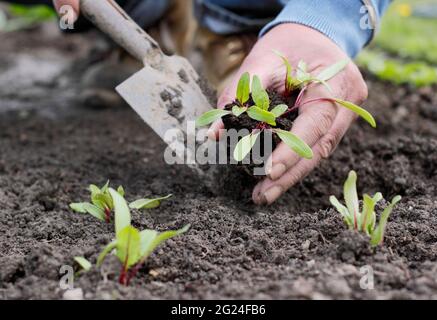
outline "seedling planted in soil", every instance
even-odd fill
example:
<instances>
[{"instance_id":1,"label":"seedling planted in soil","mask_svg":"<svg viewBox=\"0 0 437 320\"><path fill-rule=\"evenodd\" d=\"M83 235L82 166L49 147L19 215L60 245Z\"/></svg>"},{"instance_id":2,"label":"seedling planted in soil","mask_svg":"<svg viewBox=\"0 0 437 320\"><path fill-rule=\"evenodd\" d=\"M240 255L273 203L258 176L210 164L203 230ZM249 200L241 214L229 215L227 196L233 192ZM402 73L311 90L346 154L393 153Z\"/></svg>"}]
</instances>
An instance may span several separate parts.
<instances>
[{"instance_id":1,"label":"seedling planted in soil","mask_svg":"<svg viewBox=\"0 0 437 320\"><path fill-rule=\"evenodd\" d=\"M191 227L187 225L181 229L172 231L168 231L160 233L154 230L146 230L140 231L131 225L131 216L128 204L122 195L113 189L109 188L108 192L112 197L115 214L115 221L116 239L107 245L98 258L97 265L100 266L108 254L114 250L122 265L122 269L119 278L119 284L128 285L130 280L134 277L140 268L155 249L162 243L169 239L184 233Z\"/></svg>"},{"instance_id":2,"label":"seedling planted in soil","mask_svg":"<svg viewBox=\"0 0 437 320\"><path fill-rule=\"evenodd\" d=\"M297 136L290 132L294 120L298 114L298 109L306 104L326 101L338 104L354 112L366 120L372 127L376 127L376 123L372 115L362 108L350 102L334 98L320 98L302 102L303 94L311 84L323 84L331 91L328 81L344 69L348 65L348 60L338 62L327 68L316 76L311 75L307 70L306 62L300 61L295 71L284 55L277 53L281 58L286 66L285 90L283 95L279 96L277 92L269 92L264 89L258 76L254 75L250 86L250 73L244 73L238 83L235 101L221 109L210 110L197 119L196 123L198 127L209 125L222 117L226 129L239 129L243 128L248 129L252 133L240 139L233 152L233 158L240 163L251 151L261 133L268 130L273 133L273 149L281 140L300 156L309 160L314 156L311 148Z\"/></svg>"},{"instance_id":3,"label":"seedling planted in soil","mask_svg":"<svg viewBox=\"0 0 437 320\"><path fill-rule=\"evenodd\" d=\"M364 232L371 238L370 242L372 246L380 245L383 241L385 231L389 217L395 205L401 200L401 196L395 196L389 205L386 207L381 215L378 226L376 226L376 215L374 209L376 204L383 198L382 194L378 192L372 197L366 194L363 195L363 207L361 212L359 209L359 202L356 187L357 176L355 171L351 171L344 185L344 197L346 206L342 205L334 195L329 198L331 203L343 217L345 222L349 228L357 231Z\"/></svg>"},{"instance_id":4,"label":"seedling planted in soil","mask_svg":"<svg viewBox=\"0 0 437 320\"><path fill-rule=\"evenodd\" d=\"M70 208L75 211L81 213L88 213L100 220L105 221L109 223L111 220L111 214L114 208L114 204L113 199L109 191L109 181L101 188L100 188L93 184L88 187L91 194L91 202L74 203L70 204ZM130 204L130 207L136 209L152 209L158 207L164 199L165 201L173 195L167 195L169 196L151 199L140 199L135 201ZM117 193L123 197L125 194L124 188L120 185L117 189Z\"/></svg>"}]
</instances>

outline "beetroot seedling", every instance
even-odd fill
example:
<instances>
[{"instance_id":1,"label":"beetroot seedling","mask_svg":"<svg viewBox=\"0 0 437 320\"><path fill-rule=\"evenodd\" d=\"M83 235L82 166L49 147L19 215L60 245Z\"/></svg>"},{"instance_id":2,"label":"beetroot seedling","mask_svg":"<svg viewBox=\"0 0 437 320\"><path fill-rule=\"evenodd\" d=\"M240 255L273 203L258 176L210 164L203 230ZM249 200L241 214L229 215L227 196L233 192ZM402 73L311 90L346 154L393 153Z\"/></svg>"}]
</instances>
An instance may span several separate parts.
<instances>
[{"instance_id":1,"label":"beetroot seedling","mask_svg":"<svg viewBox=\"0 0 437 320\"><path fill-rule=\"evenodd\" d=\"M330 196L330 202L342 216L345 222L350 229L366 233L371 238L370 242L372 246L376 246L382 243L388 219L395 205L401 200L401 196L395 196L391 202L382 212L378 226L376 226L376 222L375 205L383 198L382 194L378 192L372 197L366 194L363 195L363 207L360 212L359 203L356 186L357 176L355 171L351 171L344 185L344 197L346 206L340 203L335 196Z\"/></svg>"},{"instance_id":2,"label":"beetroot seedling","mask_svg":"<svg viewBox=\"0 0 437 320\"><path fill-rule=\"evenodd\" d=\"M240 118L246 116L245 125L241 125L241 120L239 125L250 130L250 134L240 139L233 152L233 158L240 163L251 151L261 133L268 130L273 134L274 142L278 139L283 142L301 157L310 159L314 156L311 148L297 136L290 132L292 122L297 116L298 109L306 104L318 102L331 102L342 106L356 113L368 122L373 128L377 125L371 114L364 109L350 102L334 98L327 98L323 97L303 102L303 95L311 84L323 84L331 91L328 81L344 69L350 61L346 60L339 61L325 69L316 76L311 75L307 70L307 64L301 60L295 70L284 56L277 53L284 62L286 69L284 100L291 103L280 103L272 102L267 91L263 87L258 75L253 76L252 84L250 89L250 75L246 73L242 75L238 84L235 101L223 110L219 109L208 111L197 119L196 124L199 127L208 125L222 117L227 129L229 124L237 124ZM292 102L289 98L294 95L295 97Z\"/></svg>"},{"instance_id":3,"label":"beetroot seedling","mask_svg":"<svg viewBox=\"0 0 437 320\"><path fill-rule=\"evenodd\" d=\"M184 233L191 227L188 225L181 229L172 231L168 231L160 233L153 230L146 230L140 231L131 225L131 216L128 204L122 195L109 187L109 193L111 194L114 204L116 239L107 245L99 256L97 262L98 267L102 264L105 258L110 252L114 251L121 263L122 267L119 278L119 284L128 285L130 280L135 276L139 269L158 246L169 239Z\"/></svg>"},{"instance_id":4,"label":"beetroot seedling","mask_svg":"<svg viewBox=\"0 0 437 320\"><path fill-rule=\"evenodd\" d=\"M100 220L105 221L109 223L111 219L111 213L114 208L113 200L109 192L109 180L102 188L96 187L98 186L92 184L88 187L91 194L91 203L87 202L78 203L74 203L70 204L70 208L75 211L81 213L86 213L90 214ZM124 196L125 192L122 186L118 186L117 192L122 196Z\"/></svg>"}]
</instances>

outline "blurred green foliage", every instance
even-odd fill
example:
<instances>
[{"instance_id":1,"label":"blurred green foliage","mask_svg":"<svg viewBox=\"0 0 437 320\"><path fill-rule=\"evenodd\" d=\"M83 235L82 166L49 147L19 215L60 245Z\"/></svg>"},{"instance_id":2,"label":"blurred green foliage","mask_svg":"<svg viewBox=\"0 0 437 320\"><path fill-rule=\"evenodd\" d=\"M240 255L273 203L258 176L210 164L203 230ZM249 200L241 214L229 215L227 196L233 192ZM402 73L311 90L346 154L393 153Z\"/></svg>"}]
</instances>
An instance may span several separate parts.
<instances>
[{"instance_id":1,"label":"blurred green foliage","mask_svg":"<svg viewBox=\"0 0 437 320\"><path fill-rule=\"evenodd\" d=\"M357 59L358 64L371 72L381 79L390 81L396 84L410 83L416 86L425 86L437 83L437 16L425 18L415 12L427 12L432 13L433 7L437 13L437 1L421 0L411 0L409 1L394 1L382 21L380 30L375 40L372 45L361 53Z\"/></svg>"},{"instance_id":2,"label":"blurred green foliage","mask_svg":"<svg viewBox=\"0 0 437 320\"><path fill-rule=\"evenodd\" d=\"M56 18L56 14L54 10L50 7L43 5L28 6L22 5L12 4L7 6L6 12L0 10L0 32L10 32L24 29L32 27L42 22L48 21Z\"/></svg>"}]
</instances>

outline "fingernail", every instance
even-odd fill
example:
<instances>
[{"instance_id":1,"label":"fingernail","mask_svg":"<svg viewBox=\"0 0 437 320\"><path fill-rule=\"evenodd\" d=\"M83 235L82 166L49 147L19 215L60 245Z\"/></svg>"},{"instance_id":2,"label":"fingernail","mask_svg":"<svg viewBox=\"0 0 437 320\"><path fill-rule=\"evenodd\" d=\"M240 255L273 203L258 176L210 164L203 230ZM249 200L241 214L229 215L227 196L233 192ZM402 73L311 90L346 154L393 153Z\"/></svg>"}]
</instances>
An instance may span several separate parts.
<instances>
[{"instance_id":1,"label":"fingernail","mask_svg":"<svg viewBox=\"0 0 437 320\"><path fill-rule=\"evenodd\" d=\"M280 186L275 186L273 187L272 187L265 192L262 197L265 202L265 203L262 204L271 204L281 196L283 192L283 188Z\"/></svg>"},{"instance_id":2,"label":"fingernail","mask_svg":"<svg viewBox=\"0 0 437 320\"><path fill-rule=\"evenodd\" d=\"M285 165L281 163L280 163L273 165L268 175L271 180L276 180L280 178L286 171L287 169Z\"/></svg>"}]
</instances>

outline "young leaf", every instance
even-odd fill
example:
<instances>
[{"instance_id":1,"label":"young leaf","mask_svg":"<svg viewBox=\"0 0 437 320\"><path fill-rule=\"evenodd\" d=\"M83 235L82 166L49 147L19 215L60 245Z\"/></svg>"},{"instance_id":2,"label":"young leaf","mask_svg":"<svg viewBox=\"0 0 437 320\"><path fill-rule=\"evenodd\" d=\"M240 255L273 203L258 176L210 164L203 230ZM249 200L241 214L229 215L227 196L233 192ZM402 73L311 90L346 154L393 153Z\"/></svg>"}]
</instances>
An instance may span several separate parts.
<instances>
[{"instance_id":1,"label":"young leaf","mask_svg":"<svg viewBox=\"0 0 437 320\"><path fill-rule=\"evenodd\" d=\"M117 189L117 191L123 198L125 195L125 191L123 187L123 186L120 185Z\"/></svg>"},{"instance_id":2,"label":"young leaf","mask_svg":"<svg viewBox=\"0 0 437 320\"><path fill-rule=\"evenodd\" d=\"M281 105L278 105L270 111L270 112L274 114L276 118L281 116L282 115L288 110L288 106L284 104L279 104Z\"/></svg>"},{"instance_id":3,"label":"young leaf","mask_svg":"<svg viewBox=\"0 0 437 320\"><path fill-rule=\"evenodd\" d=\"M311 148L302 140L299 137L288 131L283 130L279 129L275 129L273 130L279 137L279 138L295 152L300 156L306 159L312 159L313 157L313 152Z\"/></svg>"},{"instance_id":4,"label":"young leaf","mask_svg":"<svg viewBox=\"0 0 437 320\"><path fill-rule=\"evenodd\" d=\"M307 71L307 64L302 60L300 61L299 61L296 73L296 78L301 82L306 82L310 80L311 76Z\"/></svg>"},{"instance_id":5,"label":"young leaf","mask_svg":"<svg viewBox=\"0 0 437 320\"><path fill-rule=\"evenodd\" d=\"M369 195L365 194L363 196L363 208L359 223L360 230L366 232L369 236L372 232L369 233L369 225L372 221L372 215L374 215L375 214L374 209L376 203L374 201Z\"/></svg>"},{"instance_id":6,"label":"young leaf","mask_svg":"<svg viewBox=\"0 0 437 320\"><path fill-rule=\"evenodd\" d=\"M346 204L347 207L351 216L353 216L354 228L354 229L358 229L359 204L359 203L356 186L357 175L355 171L354 172L353 170L349 172L348 177L344 185L344 196Z\"/></svg>"},{"instance_id":7,"label":"young leaf","mask_svg":"<svg viewBox=\"0 0 437 320\"><path fill-rule=\"evenodd\" d=\"M97 260L96 266L100 267L104 260L107 255L113 250L117 247L117 241L115 240L113 241L107 245L104 249L100 254Z\"/></svg>"},{"instance_id":8,"label":"young leaf","mask_svg":"<svg viewBox=\"0 0 437 320\"><path fill-rule=\"evenodd\" d=\"M90 270L92 266L92 265L88 260L83 257L74 257L74 259L82 269L86 272Z\"/></svg>"},{"instance_id":9,"label":"young leaf","mask_svg":"<svg viewBox=\"0 0 437 320\"><path fill-rule=\"evenodd\" d=\"M247 111L248 116L253 119L258 121L265 122L273 126L276 126L276 121L275 123L276 116L271 112L262 109L257 106L250 107Z\"/></svg>"},{"instance_id":10,"label":"young leaf","mask_svg":"<svg viewBox=\"0 0 437 320\"><path fill-rule=\"evenodd\" d=\"M339 99L332 99L332 100L346 108L354 112L368 122L371 126L375 128L376 126L376 122L372 115L369 112L362 108L350 102L341 100Z\"/></svg>"},{"instance_id":11,"label":"young leaf","mask_svg":"<svg viewBox=\"0 0 437 320\"><path fill-rule=\"evenodd\" d=\"M235 105L232 109L232 113L237 117L238 117L242 114L247 111L247 107L240 107Z\"/></svg>"},{"instance_id":12,"label":"young leaf","mask_svg":"<svg viewBox=\"0 0 437 320\"><path fill-rule=\"evenodd\" d=\"M80 213L87 213L86 209L85 208L85 204L87 203L72 203L68 206L74 211Z\"/></svg>"},{"instance_id":13,"label":"young leaf","mask_svg":"<svg viewBox=\"0 0 437 320\"><path fill-rule=\"evenodd\" d=\"M111 196L114 203L115 219L115 229L117 237L120 232L127 227L131 225L131 218L130 211L125 199L118 192L111 188L109 188L109 192Z\"/></svg>"},{"instance_id":14,"label":"young leaf","mask_svg":"<svg viewBox=\"0 0 437 320\"><path fill-rule=\"evenodd\" d=\"M372 234L371 239L371 244L372 246L376 246L382 243L388 219L395 205L402 199L401 196L395 196L392 201L388 207L386 207L382 214L378 225Z\"/></svg>"},{"instance_id":15,"label":"young leaf","mask_svg":"<svg viewBox=\"0 0 437 320\"><path fill-rule=\"evenodd\" d=\"M141 256L142 260L146 259L160 244L171 238L175 237L184 233L188 231L191 225L187 225L182 228L178 230L167 231L160 233L155 232L157 231L150 230L146 230L142 232L141 241Z\"/></svg>"},{"instance_id":16,"label":"young leaf","mask_svg":"<svg viewBox=\"0 0 437 320\"><path fill-rule=\"evenodd\" d=\"M166 200L172 196L172 194L166 195L168 196L152 199L140 199L130 203L129 207L132 209L151 209L159 207L159 206L163 200Z\"/></svg>"},{"instance_id":17,"label":"young leaf","mask_svg":"<svg viewBox=\"0 0 437 320\"><path fill-rule=\"evenodd\" d=\"M353 217L351 217L349 212L347 208L339 202L337 198L335 196L331 196L329 199L331 204L332 204L343 217L347 225L351 228L353 228Z\"/></svg>"},{"instance_id":18,"label":"young leaf","mask_svg":"<svg viewBox=\"0 0 437 320\"><path fill-rule=\"evenodd\" d=\"M261 81L258 76L255 75L253 78L252 85L252 97L256 106L261 109L264 110L268 110L270 102L268 94L264 88L263 87Z\"/></svg>"},{"instance_id":19,"label":"young leaf","mask_svg":"<svg viewBox=\"0 0 437 320\"><path fill-rule=\"evenodd\" d=\"M108 179L107 181L103 187L101 188L101 192L104 193L106 193L108 190L110 181Z\"/></svg>"},{"instance_id":20,"label":"young leaf","mask_svg":"<svg viewBox=\"0 0 437 320\"><path fill-rule=\"evenodd\" d=\"M330 80L332 78L342 71L348 64L349 63L349 59L344 59L328 67L319 73L316 77L316 79L322 82Z\"/></svg>"},{"instance_id":21,"label":"young leaf","mask_svg":"<svg viewBox=\"0 0 437 320\"><path fill-rule=\"evenodd\" d=\"M233 156L236 161L241 162L247 155L251 150L255 144L260 132L258 132L254 134L250 134L242 138L235 147Z\"/></svg>"},{"instance_id":22,"label":"young leaf","mask_svg":"<svg viewBox=\"0 0 437 320\"><path fill-rule=\"evenodd\" d=\"M93 197L93 196L102 192L100 189L100 188L93 184L92 183L89 187L89 191L91 192L91 197Z\"/></svg>"},{"instance_id":23,"label":"young leaf","mask_svg":"<svg viewBox=\"0 0 437 320\"><path fill-rule=\"evenodd\" d=\"M72 203L71 205L70 203L70 208L76 212L81 213L88 213L96 218L100 220L105 221L106 218L105 213L103 209L93 204L89 203Z\"/></svg>"},{"instance_id":24,"label":"young leaf","mask_svg":"<svg viewBox=\"0 0 437 320\"><path fill-rule=\"evenodd\" d=\"M287 58L282 54L279 52L275 50L272 51L277 55L283 60L284 64L286 67L286 91L289 92L293 89L294 85L294 80L292 76L292 74L293 70L291 65Z\"/></svg>"},{"instance_id":25,"label":"young leaf","mask_svg":"<svg viewBox=\"0 0 437 320\"><path fill-rule=\"evenodd\" d=\"M250 77L249 73L245 72L241 77L238 84L237 91L237 100L243 105L249 100L250 90Z\"/></svg>"},{"instance_id":26,"label":"young leaf","mask_svg":"<svg viewBox=\"0 0 437 320\"><path fill-rule=\"evenodd\" d=\"M124 265L125 268L127 269L138 262L140 258L140 232L135 228L129 225L119 232L117 239L117 256Z\"/></svg>"},{"instance_id":27,"label":"young leaf","mask_svg":"<svg viewBox=\"0 0 437 320\"><path fill-rule=\"evenodd\" d=\"M220 109L214 109L209 111L208 111L201 116L196 120L196 126L199 127L205 126L210 124L226 115L230 114L232 112Z\"/></svg>"}]
</instances>

